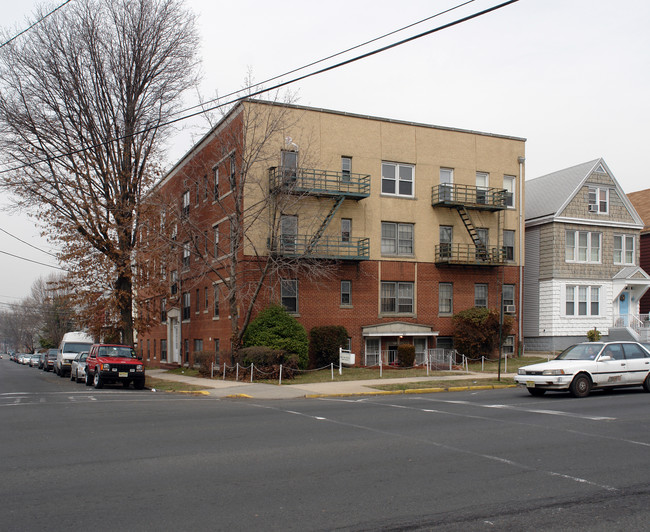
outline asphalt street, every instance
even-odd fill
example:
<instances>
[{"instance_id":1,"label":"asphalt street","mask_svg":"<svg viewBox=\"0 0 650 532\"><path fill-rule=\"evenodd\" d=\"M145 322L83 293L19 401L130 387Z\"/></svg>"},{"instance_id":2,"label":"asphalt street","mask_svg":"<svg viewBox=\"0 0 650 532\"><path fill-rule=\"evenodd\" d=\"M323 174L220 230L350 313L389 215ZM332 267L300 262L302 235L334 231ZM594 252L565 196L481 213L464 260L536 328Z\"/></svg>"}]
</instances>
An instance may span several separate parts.
<instances>
[{"instance_id":1,"label":"asphalt street","mask_svg":"<svg viewBox=\"0 0 650 532\"><path fill-rule=\"evenodd\" d=\"M280 400L232 399L125 390L118 386L97 390L3 359L0 368L0 530L531 530L645 530L649 521L650 396L639 388L575 399L564 393L535 398L518 388L437 394Z\"/></svg>"}]
</instances>

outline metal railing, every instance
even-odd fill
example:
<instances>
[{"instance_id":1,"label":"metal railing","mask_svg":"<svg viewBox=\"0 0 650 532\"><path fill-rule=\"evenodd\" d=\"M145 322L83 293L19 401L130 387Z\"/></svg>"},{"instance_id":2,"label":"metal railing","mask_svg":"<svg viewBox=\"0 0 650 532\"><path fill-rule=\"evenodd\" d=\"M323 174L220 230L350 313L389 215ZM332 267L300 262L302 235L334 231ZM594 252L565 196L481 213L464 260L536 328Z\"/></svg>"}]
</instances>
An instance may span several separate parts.
<instances>
[{"instance_id":1,"label":"metal railing","mask_svg":"<svg viewBox=\"0 0 650 532\"><path fill-rule=\"evenodd\" d=\"M355 199L367 198L370 194L370 175L347 172L339 172L326 170L284 167L270 167L269 173L270 190L298 194L304 194L334 196L342 195Z\"/></svg>"},{"instance_id":2,"label":"metal railing","mask_svg":"<svg viewBox=\"0 0 650 532\"><path fill-rule=\"evenodd\" d=\"M342 260L365 260L369 259L370 242L369 238L351 238L346 241L336 237L322 236L315 242L313 235L293 235L289 236L281 236L269 246L271 252L285 257L298 258L312 258Z\"/></svg>"},{"instance_id":3,"label":"metal railing","mask_svg":"<svg viewBox=\"0 0 650 532\"><path fill-rule=\"evenodd\" d=\"M511 193L504 189L455 184L440 184L432 188L432 197L431 202L433 206L440 205L461 205L478 209L498 210L507 208L507 204L512 197Z\"/></svg>"},{"instance_id":4,"label":"metal railing","mask_svg":"<svg viewBox=\"0 0 650 532\"><path fill-rule=\"evenodd\" d=\"M480 248L472 244L455 244L443 243L435 246L435 263L440 264L488 265L499 265L507 263L507 251L505 247L497 248Z\"/></svg>"},{"instance_id":5,"label":"metal railing","mask_svg":"<svg viewBox=\"0 0 650 532\"><path fill-rule=\"evenodd\" d=\"M454 349L432 348L424 350L416 351L415 366L425 366L432 370L450 370L455 366L462 364L462 356ZM371 351L367 350L364 354L364 365L368 367L379 366L388 366L397 364L397 350L389 349L391 350Z\"/></svg>"},{"instance_id":6,"label":"metal railing","mask_svg":"<svg viewBox=\"0 0 650 532\"><path fill-rule=\"evenodd\" d=\"M626 314L622 315L618 314L614 314L613 319L613 327L629 327L637 331L650 328L650 314Z\"/></svg>"}]
</instances>

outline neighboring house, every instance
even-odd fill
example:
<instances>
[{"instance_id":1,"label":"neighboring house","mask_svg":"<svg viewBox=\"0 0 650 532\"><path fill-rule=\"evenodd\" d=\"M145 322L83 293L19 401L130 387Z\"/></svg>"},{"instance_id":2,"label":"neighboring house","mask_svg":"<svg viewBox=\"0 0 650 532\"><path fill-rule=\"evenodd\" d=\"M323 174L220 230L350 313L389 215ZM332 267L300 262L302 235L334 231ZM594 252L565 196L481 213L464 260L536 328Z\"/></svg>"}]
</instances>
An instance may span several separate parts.
<instances>
[{"instance_id":1,"label":"neighboring house","mask_svg":"<svg viewBox=\"0 0 650 532\"><path fill-rule=\"evenodd\" d=\"M152 327L139 333L139 347L148 363L192 364L196 350L216 351L221 362L230 362L233 311L243 318L250 289L234 307L228 305L226 285L235 277L254 281L259 264L286 260L286 270L279 269L261 288L253 315L270 302L281 302L309 331L313 326L342 325L349 331L349 346L361 365L394 362L399 343L414 343L419 361L429 349L453 347L452 314L475 306L502 309L519 323L520 281L522 273L523 225L521 189L526 139L298 106L248 100L238 104L159 182L153 193L173 197L182 208L178 224L162 213L160 225L174 225L165 255L167 262L153 268L165 276L164 290L149 289L151 307L157 317ZM235 205L242 211L265 205L258 213L247 217L247 235L237 240L232 228ZM282 124L266 138L264 146L251 146L278 112L283 111ZM329 275L318 278L295 268L304 262L323 266ZM519 329L505 339L505 352L519 349ZM183 233L192 224L205 246ZM228 256L240 258L238 268L229 269ZM216 265L213 272L198 271L204 262ZM247 182L240 195L237 186L246 170ZM251 116L259 117L251 127Z\"/></svg>"},{"instance_id":2,"label":"neighboring house","mask_svg":"<svg viewBox=\"0 0 650 532\"><path fill-rule=\"evenodd\" d=\"M645 271L650 271L650 189L630 193L626 194L643 221L644 227L640 235L640 265ZM648 292L640 299L640 307L641 319L647 321L650 315L650 292Z\"/></svg>"},{"instance_id":3,"label":"neighboring house","mask_svg":"<svg viewBox=\"0 0 650 532\"><path fill-rule=\"evenodd\" d=\"M639 301L650 286L650 276L639 266L639 236L644 224L602 158L526 181L526 230L524 290L524 341L526 350L560 350L573 343L586 340L587 331L595 327L608 339L645 339L645 331L639 315Z\"/></svg>"}]
</instances>

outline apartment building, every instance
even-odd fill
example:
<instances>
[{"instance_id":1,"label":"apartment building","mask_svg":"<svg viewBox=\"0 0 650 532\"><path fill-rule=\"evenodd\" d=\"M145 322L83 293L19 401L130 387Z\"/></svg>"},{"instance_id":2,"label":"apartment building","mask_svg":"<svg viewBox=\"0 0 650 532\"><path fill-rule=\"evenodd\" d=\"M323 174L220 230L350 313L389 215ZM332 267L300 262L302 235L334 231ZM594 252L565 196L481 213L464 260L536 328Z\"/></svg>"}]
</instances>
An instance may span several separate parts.
<instances>
[{"instance_id":1,"label":"apartment building","mask_svg":"<svg viewBox=\"0 0 650 532\"><path fill-rule=\"evenodd\" d=\"M313 326L344 325L358 364L394 361L399 343L414 343L419 359L428 349L453 346L453 314L473 306L502 309L518 323L514 334L505 338L505 351L518 350L521 326L521 284L523 264L523 182L525 139L520 138L285 104L248 100L238 104L170 170L151 195L169 198L169 205L179 205L180 216L173 219L171 209L161 208L160 225L170 234L169 245L153 268L161 282L156 289L146 286L154 318L150 327L139 334L139 349L150 364L193 364L193 351L216 351L220 360L227 362L234 336L233 320L242 324L270 302L282 303L309 331Z\"/></svg>"},{"instance_id":2,"label":"apartment building","mask_svg":"<svg viewBox=\"0 0 650 532\"><path fill-rule=\"evenodd\" d=\"M639 265L639 236L644 224L604 160L601 158L526 181L526 269L524 281L524 328L526 350L561 350L576 342L586 341L587 330L595 328L607 339L646 340L644 326L639 316L639 301L650 286L650 277Z\"/></svg>"}]
</instances>

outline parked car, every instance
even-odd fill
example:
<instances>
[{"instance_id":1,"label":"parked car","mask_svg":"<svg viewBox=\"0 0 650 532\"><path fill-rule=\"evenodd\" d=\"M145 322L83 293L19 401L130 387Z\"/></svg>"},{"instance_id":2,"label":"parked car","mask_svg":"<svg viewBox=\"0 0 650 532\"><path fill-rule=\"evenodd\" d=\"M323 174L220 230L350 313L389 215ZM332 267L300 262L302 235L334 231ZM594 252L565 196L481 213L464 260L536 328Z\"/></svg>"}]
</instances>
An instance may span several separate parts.
<instances>
[{"instance_id":1,"label":"parked car","mask_svg":"<svg viewBox=\"0 0 650 532\"><path fill-rule=\"evenodd\" d=\"M40 355L38 354L32 354L30 357L29 361L28 363L30 367L38 367L38 366L40 359Z\"/></svg>"},{"instance_id":2,"label":"parked car","mask_svg":"<svg viewBox=\"0 0 650 532\"><path fill-rule=\"evenodd\" d=\"M78 354L73 360L71 366L71 380L75 380L76 382L80 382L85 381L86 373L86 368L87 364L86 360L88 356L88 351L85 351Z\"/></svg>"},{"instance_id":3,"label":"parked car","mask_svg":"<svg viewBox=\"0 0 650 532\"><path fill-rule=\"evenodd\" d=\"M42 369L43 368L45 359L46 353L39 353L39 360L37 366L38 369Z\"/></svg>"},{"instance_id":4,"label":"parked car","mask_svg":"<svg viewBox=\"0 0 650 532\"><path fill-rule=\"evenodd\" d=\"M64 334L63 338L60 345L57 353L57 357L54 369L55 373L62 377L68 376L70 373L72 361L79 352L88 351L93 344L93 339L87 334L83 332L69 332Z\"/></svg>"},{"instance_id":5,"label":"parked car","mask_svg":"<svg viewBox=\"0 0 650 532\"><path fill-rule=\"evenodd\" d=\"M45 354L43 368L41 368L45 371L54 370L58 350L53 348L47 350Z\"/></svg>"},{"instance_id":6,"label":"parked car","mask_svg":"<svg viewBox=\"0 0 650 532\"><path fill-rule=\"evenodd\" d=\"M642 386L646 392L650 392L650 351L637 342L586 342L570 346L552 361L520 367L514 381L526 388L532 396L541 396L547 391L568 391L575 397L586 397L594 389L611 389L617 387Z\"/></svg>"},{"instance_id":7,"label":"parked car","mask_svg":"<svg viewBox=\"0 0 650 532\"><path fill-rule=\"evenodd\" d=\"M86 377L86 386L94 385L97 389L102 388L104 384L109 383L121 382L126 389L132 383L136 389L143 389L145 384L145 372L143 362L139 360L133 347L124 345L110 344L96 344L91 347L87 360Z\"/></svg>"}]
</instances>

